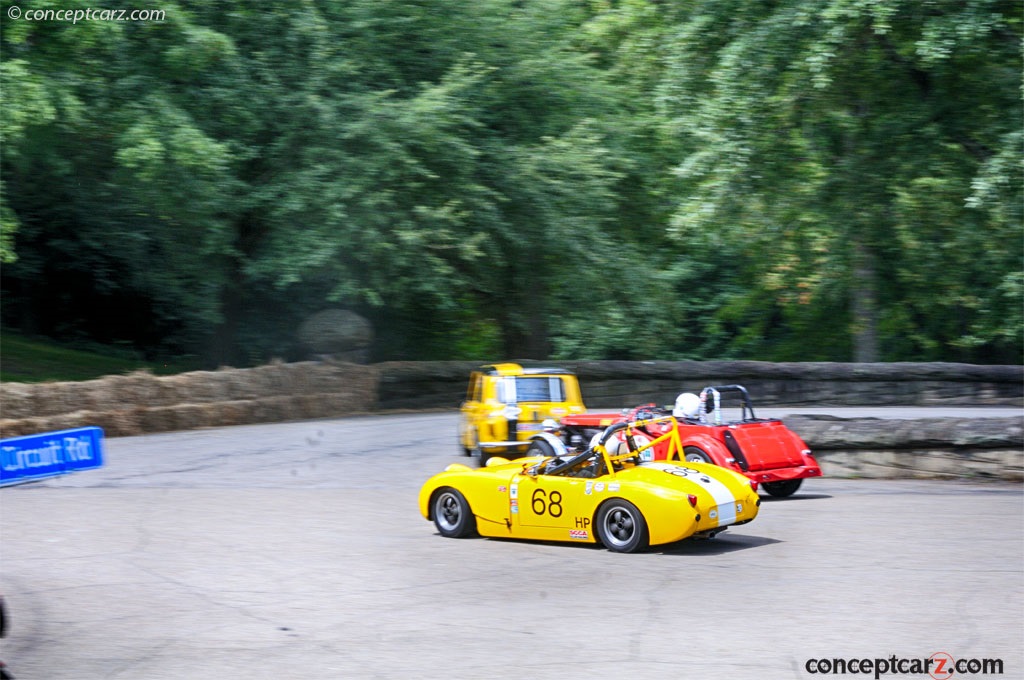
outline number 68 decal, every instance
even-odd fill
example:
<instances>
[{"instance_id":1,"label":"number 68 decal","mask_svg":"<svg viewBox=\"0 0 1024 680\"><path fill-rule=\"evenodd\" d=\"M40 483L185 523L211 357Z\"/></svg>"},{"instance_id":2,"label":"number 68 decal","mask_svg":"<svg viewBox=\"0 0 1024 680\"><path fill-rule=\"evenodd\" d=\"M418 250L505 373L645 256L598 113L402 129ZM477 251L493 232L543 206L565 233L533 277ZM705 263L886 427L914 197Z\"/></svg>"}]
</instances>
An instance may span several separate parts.
<instances>
[{"instance_id":1,"label":"number 68 decal","mask_svg":"<svg viewBox=\"0 0 1024 680\"><path fill-rule=\"evenodd\" d=\"M536 515L541 515L548 514L552 517L557 518L563 514L562 501L562 495L558 490L552 491L549 496L542 488L535 489L531 497L531 508Z\"/></svg>"},{"instance_id":2,"label":"number 68 decal","mask_svg":"<svg viewBox=\"0 0 1024 680\"><path fill-rule=\"evenodd\" d=\"M666 472L673 475L685 477L692 474L697 475L703 474L698 470L686 467L671 466L667 466L661 469Z\"/></svg>"}]
</instances>

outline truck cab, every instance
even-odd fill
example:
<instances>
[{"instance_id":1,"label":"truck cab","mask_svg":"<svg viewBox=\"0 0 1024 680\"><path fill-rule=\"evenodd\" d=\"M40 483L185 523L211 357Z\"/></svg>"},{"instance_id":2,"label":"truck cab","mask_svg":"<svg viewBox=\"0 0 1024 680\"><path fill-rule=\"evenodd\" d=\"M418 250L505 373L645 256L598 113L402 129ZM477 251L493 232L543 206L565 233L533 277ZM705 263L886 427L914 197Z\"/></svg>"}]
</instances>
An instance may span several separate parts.
<instances>
[{"instance_id":1,"label":"truck cab","mask_svg":"<svg viewBox=\"0 0 1024 680\"><path fill-rule=\"evenodd\" d=\"M512 458L526 454L532 437L543 430L545 420L558 421L564 417L585 412L577 377L569 370L558 368L526 368L514 362L482 366L471 373L465 400L462 404L459 431L460 446L466 455L479 455L482 466L493 455Z\"/></svg>"}]
</instances>

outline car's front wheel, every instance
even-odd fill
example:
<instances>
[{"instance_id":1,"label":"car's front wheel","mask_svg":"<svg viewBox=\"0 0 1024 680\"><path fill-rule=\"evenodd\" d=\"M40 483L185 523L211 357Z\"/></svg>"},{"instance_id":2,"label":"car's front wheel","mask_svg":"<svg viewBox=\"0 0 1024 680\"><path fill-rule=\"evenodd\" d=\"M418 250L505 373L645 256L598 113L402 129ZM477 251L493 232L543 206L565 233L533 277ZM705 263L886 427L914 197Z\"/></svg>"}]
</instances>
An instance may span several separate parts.
<instances>
[{"instance_id":1,"label":"car's front wheel","mask_svg":"<svg viewBox=\"0 0 1024 680\"><path fill-rule=\"evenodd\" d=\"M476 533L475 519L465 497L458 491L449 487L444 487L435 494L433 505L433 517L436 528L444 537L459 538L471 536Z\"/></svg>"},{"instance_id":2,"label":"car's front wheel","mask_svg":"<svg viewBox=\"0 0 1024 680\"><path fill-rule=\"evenodd\" d=\"M770 496L779 497L787 497L793 495L800 487L802 483L802 479L789 480L776 482L766 482L761 485Z\"/></svg>"},{"instance_id":3,"label":"car's front wheel","mask_svg":"<svg viewBox=\"0 0 1024 680\"><path fill-rule=\"evenodd\" d=\"M628 553L637 551L646 548L648 543L648 533L645 519L636 506L626 500L618 499L613 499L602 505L597 515L596 526L598 537L605 547L612 551Z\"/></svg>"}]
</instances>

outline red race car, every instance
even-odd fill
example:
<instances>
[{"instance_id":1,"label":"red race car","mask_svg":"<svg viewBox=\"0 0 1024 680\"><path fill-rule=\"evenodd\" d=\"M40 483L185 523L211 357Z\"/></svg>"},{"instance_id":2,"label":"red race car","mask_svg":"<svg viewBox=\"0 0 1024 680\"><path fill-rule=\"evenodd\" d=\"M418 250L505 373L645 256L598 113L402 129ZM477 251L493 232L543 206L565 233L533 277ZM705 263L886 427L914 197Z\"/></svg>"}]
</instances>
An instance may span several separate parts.
<instances>
[{"instance_id":1,"label":"red race car","mask_svg":"<svg viewBox=\"0 0 1024 680\"><path fill-rule=\"evenodd\" d=\"M650 404L619 413L588 413L565 416L561 419L559 436L568 447L579 446L612 423L623 421L641 421L636 428L620 432L620 445L635 451L662 437L674 426L678 431L682 454L666 438L641 452L642 457L652 461L683 457L688 461L712 463L740 473L757 482L772 496L785 497L796 493L805 478L821 476L821 471L809 448L798 435L787 428L778 418L757 418L747 390L739 385L705 387L699 395L688 393L680 394L671 412ZM738 419L723 421L722 394L739 397Z\"/></svg>"}]
</instances>

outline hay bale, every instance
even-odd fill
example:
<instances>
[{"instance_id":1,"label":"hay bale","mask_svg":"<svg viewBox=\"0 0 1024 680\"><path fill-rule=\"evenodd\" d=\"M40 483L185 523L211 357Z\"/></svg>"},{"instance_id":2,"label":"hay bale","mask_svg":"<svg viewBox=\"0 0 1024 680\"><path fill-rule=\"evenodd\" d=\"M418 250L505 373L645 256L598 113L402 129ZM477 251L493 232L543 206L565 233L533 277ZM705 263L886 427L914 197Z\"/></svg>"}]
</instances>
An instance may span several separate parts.
<instances>
[{"instance_id":1,"label":"hay bale","mask_svg":"<svg viewBox=\"0 0 1024 680\"><path fill-rule=\"evenodd\" d=\"M138 425L145 434L173 431L176 427L173 410L176 406L166 406L144 409L140 409L137 413Z\"/></svg>"},{"instance_id":2,"label":"hay bale","mask_svg":"<svg viewBox=\"0 0 1024 680\"><path fill-rule=\"evenodd\" d=\"M112 410L119 410L132 406L146 407L151 406L160 398L160 379L148 371L140 370L125 375L109 377L113 384L113 389L117 402Z\"/></svg>"},{"instance_id":3,"label":"hay bale","mask_svg":"<svg viewBox=\"0 0 1024 680\"><path fill-rule=\"evenodd\" d=\"M196 371L177 375L173 381L174 395L172 403L168 406L189 403L205 403L216 402L230 399L230 391L224 383L224 378L216 372L204 371Z\"/></svg>"},{"instance_id":4,"label":"hay bale","mask_svg":"<svg viewBox=\"0 0 1024 680\"><path fill-rule=\"evenodd\" d=\"M278 363L274 363L250 369L254 375L254 378L258 378L258 383L263 391L262 396L290 396L292 392L292 381L288 371L282 369L282 364Z\"/></svg>"},{"instance_id":5,"label":"hay bale","mask_svg":"<svg viewBox=\"0 0 1024 680\"><path fill-rule=\"evenodd\" d=\"M286 421L296 419L291 405L292 399L289 397L268 397L260 399L253 400L254 410L253 414L254 422L261 423Z\"/></svg>"},{"instance_id":6,"label":"hay bale","mask_svg":"<svg viewBox=\"0 0 1024 680\"><path fill-rule=\"evenodd\" d=\"M94 412L90 414L90 423L102 428L106 436L111 437L136 436L144 433L139 423L138 413L143 409L135 408L101 412Z\"/></svg>"},{"instance_id":7,"label":"hay bale","mask_svg":"<svg viewBox=\"0 0 1024 680\"><path fill-rule=\"evenodd\" d=\"M157 378L153 396L149 407L160 407L172 405L177 402L179 396L184 390L183 381L179 375L174 375L170 376L164 376Z\"/></svg>"},{"instance_id":8,"label":"hay bale","mask_svg":"<svg viewBox=\"0 0 1024 680\"><path fill-rule=\"evenodd\" d=\"M11 438L24 435L29 433L28 428L27 419L5 419L0 421L0 438Z\"/></svg>"},{"instance_id":9,"label":"hay bale","mask_svg":"<svg viewBox=\"0 0 1024 680\"><path fill-rule=\"evenodd\" d=\"M237 400L230 402L223 402L232 405L232 413L237 419L236 424L242 425L258 423L256 403L254 400Z\"/></svg>"},{"instance_id":10,"label":"hay bale","mask_svg":"<svg viewBox=\"0 0 1024 680\"><path fill-rule=\"evenodd\" d=\"M54 431L72 429L93 425L90 419L92 415L92 411L75 411L54 416L49 417L48 431Z\"/></svg>"},{"instance_id":11,"label":"hay bale","mask_svg":"<svg viewBox=\"0 0 1024 680\"><path fill-rule=\"evenodd\" d=\"M325 412L325 402L322 395L314 394L306 394L293 397L293 408L297 415L297 419L314 419L327 417L331 414Z\"/></svg>"},{"instance_id":12,"label":"hay bale","mask_svg":"<svg viewBox=\"0 0 1024 680\"><path fill-rule=\"evenodd\" d=\"M294 396L305 394L309 392L308 385L308 376L306 371L302 364L290 363L273 364L276 368L279 393L283 395Z\"/></svg>"},{"instance_id":13,"label":"hay bale","mask_svg":"<svg viewBox=\"0 0 1024 680\"><path fill-rule=\"evenodd\" d=\"M101 400L104 386L109 383L105 379L95 379L91 380L68 383L68 399L77 405L77 410L91 410L95 411L114 410L125 408L123 401L119 398L115 398L110 404L104 404Z\"/></svg>"},{"instance_id":14,"label":"hay bale","mask_svg":"<svg viewBox=\"0 0 1024 680\"><path fill-rule=\"evenodd\" d=\"M206 403L198 404L180 404L170 408L173 415L174 430L179 431L208 427L215 424L214 416L217 409L215 404Z\"/></svg>"},{"instance_id":15,"label":"hay bale","mask_svg":"<svg viewBox=\"0 0 1024 680\"><path fill-rule=\"evenodd\" d=\"M308 381L308 393L348 393L360 395L360 400L376 404L377 400L378 370L374 367L345 363L327 363L323 364L313 364L308 367L306 374Z\"/></svg>"},{"instance_id":16,"label":"hay bale","mask_svg":"<svg viewBox=\"0 0 1024 680\"><path fill-rule=\"evenodd\" d=\"M337 393L319 395L320 406L321 414L317 417L336 417L366 410L366 408L352 393Z\"/></svg>"},{"instance_id":17,"label":"hay bale","mask_svg":"<svg viewBox=\"0 0 1024 680\"><path fill-rule=\"evenodd\" d=\"M212 405L216 408L216 412L214 416L217 426L232 426L244 424L248 421L248 401L232 401L222 402Z\"/></svg>"},{"instance_id":18,"label":"hay bale","mask_svg":"<svg viewBox=\"0 0 1024 680\"><path fill-rule=\"evenodd\" d=\"M34 416L34 401L36 397L36 390L34 384L18 383L0 383L0 415L6 420L16 420Z\"/></svg>"},{"instance_id":19,"label":"hay bale","mask_svg":"<svg viewBox=\"0 0 1024 680\"><path fill-rule=\"evenodd\" d=\"M225 371L223 377L230 385L230 398L241 400L255 400L267 397L274 396L275 392L271 375L261 367L260 368L233 370L229 372Z\"/></svg>"},{"instance_id":20,"label":"hay bale","mask_svg":"<svg viewBox=\"0 0 1024 680\"><path fill-rule=\"evenodd\" d=\"M35 416L11 421L5 421L0 430L0 437L5 438L43 433L47 432L48 418Z\"/></svg>"},{"instance_id":21,"label":"hay bale","mask_svg":"<svg viewBox=\"0 0 1024 680\"><path fill-rule=\"evenodd\" d=\"M70 397L69 383L63 382L41 382L37 397L34 401L34 409L33 416L46 417L68 412L75 409Z\"/></svg>"}]
</instances>

